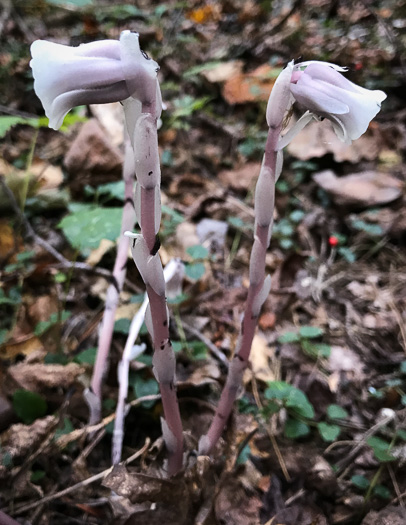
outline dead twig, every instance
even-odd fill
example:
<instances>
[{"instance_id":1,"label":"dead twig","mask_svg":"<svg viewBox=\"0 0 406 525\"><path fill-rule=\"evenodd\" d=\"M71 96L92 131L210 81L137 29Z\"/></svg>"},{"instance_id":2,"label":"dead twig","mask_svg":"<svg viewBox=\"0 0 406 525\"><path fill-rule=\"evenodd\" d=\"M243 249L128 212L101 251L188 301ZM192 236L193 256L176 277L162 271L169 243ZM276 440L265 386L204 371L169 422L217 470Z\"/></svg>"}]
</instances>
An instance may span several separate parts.
<instances>
[{"instance_id":1,"label":"dead twig","mask_svg":"<svg viewBox=\"0 0 406 525\"><path fill-rule=\"evenodd\" d=\"M35 508L46 503L55 499L60 498L78 490L95 482L106 477L113 469L115 467L111 467L74 485L56 493L45 497L40 500L30 504L22 506L16 509L15 514L21 514L27 511ZM139 457L143 455L150 445L150 440L151 439L147 438L143 447L131 456L126 460L120 463L120 465L127 465L132 462Z\"/></svg>"},{"instance_id":2,"label":"dead twig","mask_svg":"<svg viewBox=\"0 0 406 525\"><path fill-rule=\"evenodd\" d=\"M35 232L27 218L25 217L18 204L13 193L3 179L4 178L0 178L0 183L5 193L9 199L10 203L15 214L24 228L28 239L34 240L34 242L42 247L56 259L60 262L54 265L55 268L75 269L95 274L103 277L110 282L114 283L114 278L111 271L91 266L86 263L80 262L72 262L67 259Z\"/></svg>"},{"instance_id":3,"label":"dead twig","mask_svg":"<svg viewBox=\"0 0 406 525\"><path fill-rule=\"evenodd\" d=\"M201 332L190 325L183 321L182 322L183 326L185 330L193 335L202 341L206 345L216 358L224 364L228 369L229 363L228 359L224 353L220 350L205 336Z\"/></svg>"},{"instance_id":4,"label":"dead twig","mask_svg":"<svg viewBox=\"0 0 406 525\"><path fill-rule=\"evenodd\" d=\"M114 420L116 416L115 412L104 418L101 422L95 425L90 426L86 426L80 429L75 430L67 434L61 436L56 440L56 444L59 448L63 449L70 443L79 439L84 435L96 432L102 429L107 426L110 422ZM156 401L162 398L159 393L155 395L150 395L144 396L134 400L127 405L126 404L126 409L130 407L134 407L146 401Z\"/></svg>"}]
</instances>

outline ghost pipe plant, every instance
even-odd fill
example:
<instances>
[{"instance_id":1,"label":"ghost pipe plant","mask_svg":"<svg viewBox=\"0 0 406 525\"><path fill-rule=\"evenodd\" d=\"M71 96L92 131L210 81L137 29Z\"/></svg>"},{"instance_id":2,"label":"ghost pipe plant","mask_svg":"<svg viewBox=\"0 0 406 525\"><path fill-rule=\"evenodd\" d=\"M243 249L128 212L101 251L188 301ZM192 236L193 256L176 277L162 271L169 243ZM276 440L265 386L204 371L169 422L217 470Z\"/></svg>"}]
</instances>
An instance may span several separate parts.
<instances>
[{"instance_id":1,"label":"ghost pipe plant","mask_svg":"<svg viewBox=\"0 0 406 525\"><path fill-rule=\"evenodd\" d=\"M148 296L146 296L141 306L134 317L131 324L128 337L123 352L122 359L119 364L118 369L119 394L114 425L112 444L112 461L113 465L117 464L121 461L122 445L124 433L125 405L128 393L128 381L130 361L134 359L145 350L145 344L137 345L134 344L144 321L145 315L149 302ZM182 293L182 283L185 271L185 264L179 259L171 259L164 269L164 278L166 285L166 296L170 299L175 298Z\"/></svg>"},{"instance_id":2,"label":"ghost pipe plant","mask_svg":"<svg viewBox=\"0 0 406 525\"><path fill-rule=\"evenodd\" d=\"M158 65L140 50L138 33L123 31L119 41L106 40L83 45L73 48L44 41L35 41L31 47L34 88L43 105L51 127L58 129L69 110L76 105L114 102L121 101L124 107L127 131L134 151L135 170L138 182L135 193L134 207L141 230L139 238L132 241L134 258L146 285L150 304L151 331L154 347L154 370L160 385L165 417L162 424L165 442L169 453L168 464L168 475L173 475L182 468L183 445L182 429L175 385L175 359L169 338L167 308L165 298L165 287L157 237L161 216L160 193L160 170L157 137L157 122L162 108L159 84L157 78ZM99 362L104 361L97 369L97 377L92 380L93 396L101 400L101 382L106 359L103 355Z\"/></svg>"},{"instance_id":3,"label":"ghost pipe plant","mask_svg":"<svg viewBox=\"0 0 406 525\"><path fill-rule=\"evenodd\" d=\"M202 436L199 442L199 454L209 454L219 439L229 417L240 387L243 373L247 365L258 317L262 306L270 290L271 280L269 275L265 277L265 258L272 232L275 192L275 184L281 172L282 166L282 149L310 120L326 118L331 121L337 136L347 144L360 137L366 130L370 122L379 111L381 102L387 97L382 91L371 91L353 84L339 73L346 70L333 64L313 61L294 65L292 61L281 73L276 81L269 98L266 114L267 123L269 128L265 151L255 193L255 211L254 242L250 258L249 273L250 282L245 310L240 333L233 359L230 365L225 385L212 423L206 435ZM296 101L305 113L292 129L281 138L281 134L285 115Z\"/></svg>"}]
</instances>

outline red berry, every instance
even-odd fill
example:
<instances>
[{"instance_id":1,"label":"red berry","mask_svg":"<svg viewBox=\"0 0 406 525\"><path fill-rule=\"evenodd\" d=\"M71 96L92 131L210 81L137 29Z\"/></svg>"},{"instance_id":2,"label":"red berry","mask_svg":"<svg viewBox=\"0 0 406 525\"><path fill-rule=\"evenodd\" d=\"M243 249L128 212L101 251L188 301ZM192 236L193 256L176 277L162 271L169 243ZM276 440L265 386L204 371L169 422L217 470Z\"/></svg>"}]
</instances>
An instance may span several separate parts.
<instances>
[{"instance_id":1,"label":"red berry","mask_svg":"<svg viewBox=\"0 0 406 525\"><path fill-rule=\"evenodd\" d=\"M329 245L333 247L337 246L339 243L339 242L338 238L334 236L330 236L329 239Z\"/></svg>"}]
</instances>

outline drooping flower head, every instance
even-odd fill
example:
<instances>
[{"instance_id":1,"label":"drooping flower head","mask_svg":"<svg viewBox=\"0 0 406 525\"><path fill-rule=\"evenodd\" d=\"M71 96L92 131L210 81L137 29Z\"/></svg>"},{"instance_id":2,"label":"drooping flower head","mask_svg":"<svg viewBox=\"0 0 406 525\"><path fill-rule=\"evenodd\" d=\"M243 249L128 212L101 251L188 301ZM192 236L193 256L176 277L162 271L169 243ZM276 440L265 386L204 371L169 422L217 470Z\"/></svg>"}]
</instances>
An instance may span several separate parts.
<instances>
[{"instance_id":1,"label":"drooping flower head","mask_svg":"<svg viewBox=\"0 0 406 525\"><path fill-rule=\"evenodd\" d=\"M160 116L160 94L157 78L158 64L152 60L140 49L138 33L123 31L119 40L103 40L74 47L67 46L41 40L35 41L31 46L32 59L30 63L34 78L34 89L43 104L51 128L57 129L61 126L65 116L74 106L122 101L132 98L144 105L153 104L157 99L156 116Z\"/></svg>"},{"instance_id":2,"label":"drooping flower head","mask_svg":"<svg viewBox=\"0 0 406 525\"><path fill-rule=\"evenodd\" d=\"M283 111L287 110L295 101L305 113L292 129L286 133L279 144L281 148L288 144L297 133L311 120L326 118L331 121L336 134L343 142L348 143L360 137L366 130L370 122L380 110L382 101L386 99L386 94L379 90L369 90L352 83L341 74L347 69L333 64L316 61L310 61L294 65L292 61L282 72L275 84L268 103L267 118L269 126L282 123L279 107L283 107Z\"/></svg>"}]
</instances>

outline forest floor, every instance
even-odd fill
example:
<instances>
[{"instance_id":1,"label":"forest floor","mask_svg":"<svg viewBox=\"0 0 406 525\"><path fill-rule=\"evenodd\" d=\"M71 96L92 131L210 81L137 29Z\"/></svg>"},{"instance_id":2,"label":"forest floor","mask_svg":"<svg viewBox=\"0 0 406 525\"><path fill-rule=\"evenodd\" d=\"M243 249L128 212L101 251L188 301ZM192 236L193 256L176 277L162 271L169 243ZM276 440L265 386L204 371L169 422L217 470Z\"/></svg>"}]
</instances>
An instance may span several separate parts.
<instances>
[{"instance_id":1,"label":"forest floor","mask_svg":"<svg viewBox=\"0 0 406 525\"><path fill-rule=\"evenodd\" d=\"M6 515L23 524L308 525L406 524L406 214L404 190L406 141L406 2L330 0L284 1L225 0L211 3L174 1L125 3L93 0L13 0L0 6L0 262L0 513L0 523L8 523ZM185 470L171 480L164 477L165 456L160 425L162 407L151 367L152 347L145 330L140 333L147 350L131 363L123 458L134 459L110 472L112 427L118 391L117 370L132 317L143 300L143 284L130 257L116 322L108 371L104 384L103 422L96 433L87 431L88 410L82 394L90 381L105 297L115 258L123 201L121 174L123 136L120 104L76 109L67 116L61 132L47 128L29 69L29 45L38 38L70 45L106 38L117 39L124 28L140 32L141 47L160 64L159 78L165 105L159 137L162 169L163 215L160 235L163 264L178 256L187 263L182 295L170 304L172 338L177 357L178 395L185 433ZM262 310L240 396L225 433L212 457L196 457L197 442L208 427L226 376L226 363L235 348L248 287L248 266L253 234L253 195L267 133L264 109L275 78L290 60L326 60L349 68L346 77L364 87L383 90L389 95L365 135L349 146L340 143L328 121L310 123L286 149L283 171L277 184L274 232L267 257L267 272L272 275L272 288Z\"/></svg>"}]
</instances>

